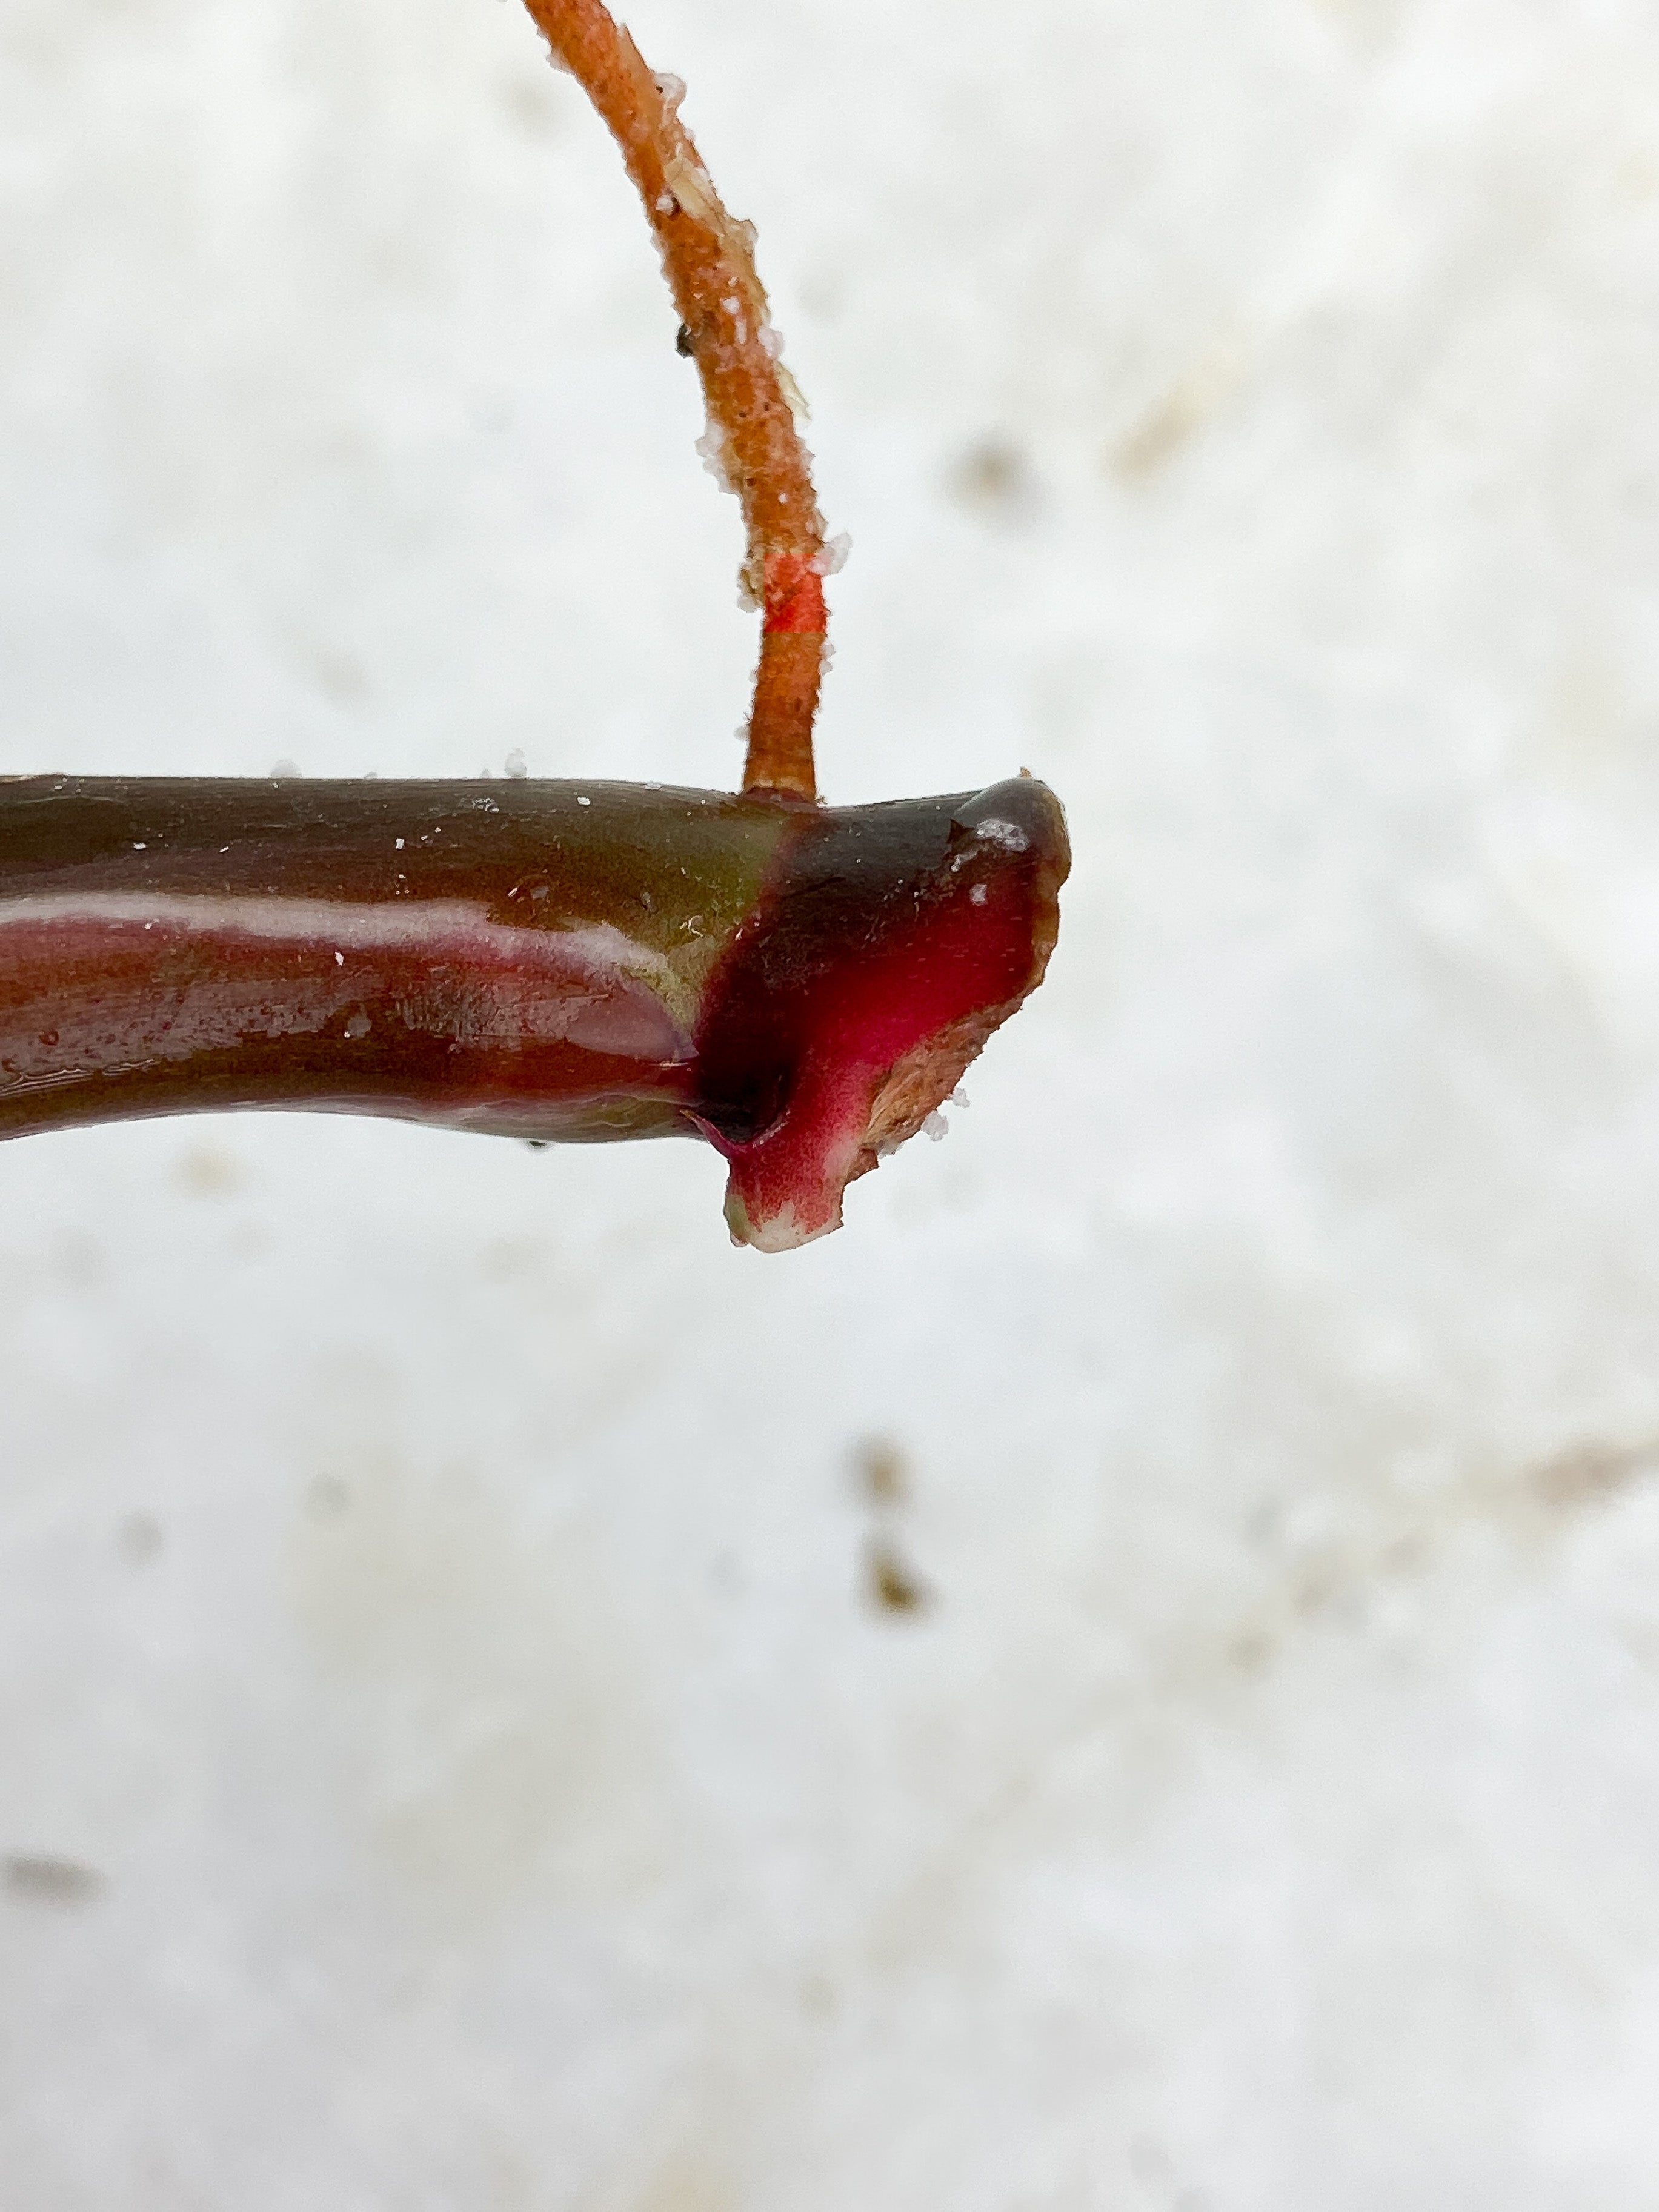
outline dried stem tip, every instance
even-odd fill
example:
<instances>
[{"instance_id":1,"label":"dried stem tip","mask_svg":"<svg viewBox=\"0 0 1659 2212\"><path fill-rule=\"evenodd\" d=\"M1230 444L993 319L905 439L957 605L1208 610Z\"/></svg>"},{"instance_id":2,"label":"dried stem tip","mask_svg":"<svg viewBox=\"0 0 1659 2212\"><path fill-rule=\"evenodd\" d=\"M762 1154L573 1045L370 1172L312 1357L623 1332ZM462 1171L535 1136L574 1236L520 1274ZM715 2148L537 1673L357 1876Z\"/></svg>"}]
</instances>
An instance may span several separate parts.
<instances>
[{"instance_id":1,"label":"dried stem tip","mask_svg":"<svg viewBox=\"0 0 1659 2212\"><path fill-rule=\"evenodd\" d=\"M811 735L823 672L825 628L823 532L803 446L753 258L753 228L727 214L678 112L684 88L678 78L652 74L630 38L598 0L525 0L557 61L578 79L617 140L654 231L683 327L682 346L697 360L708 410L708 456L740 498L749 537L744 583L764 613L761 647L743 788L816 797Z\"/></svg>"}]
</instances>

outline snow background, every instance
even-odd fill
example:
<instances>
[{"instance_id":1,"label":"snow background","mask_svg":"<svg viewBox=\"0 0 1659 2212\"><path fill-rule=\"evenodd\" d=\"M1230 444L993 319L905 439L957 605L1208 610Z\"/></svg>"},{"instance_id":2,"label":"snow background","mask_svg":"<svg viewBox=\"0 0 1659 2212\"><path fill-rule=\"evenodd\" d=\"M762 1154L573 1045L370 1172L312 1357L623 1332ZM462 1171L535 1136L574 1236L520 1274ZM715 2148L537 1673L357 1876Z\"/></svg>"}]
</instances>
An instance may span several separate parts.
<instances>
[{"instance_id":1,"label":"snow background","mask_svg":"<svg viewBox=\"0 0 1659 2212\"><path fill-rule=\"evenodd\" d=\"M1659 2155L1659 16L1642 0L638 1L629 18L652 64L690 80L686 115L732 207L754 218L834 529L852 529L819 759L834 800L970 787L1029 765L1066 799L1079 857L1049 984L969 1077L971 1111L854 1190L847 1233L784 1260L731 1250L714 1156L678 1146L560 1152L371 1123L253 1117L82 1133L0 1148L0 2197L34 2212L1464 2212L1651 2209ZM514 8L468 0L0 0L0 769L465 775L523 748L533 772L731 781L756 637L733 598L740 525L691 454L702 410L641 222L607 138ZM883 1559L924 1593L908 1612L877 1602Z\"/></svg>"}]
</instances>

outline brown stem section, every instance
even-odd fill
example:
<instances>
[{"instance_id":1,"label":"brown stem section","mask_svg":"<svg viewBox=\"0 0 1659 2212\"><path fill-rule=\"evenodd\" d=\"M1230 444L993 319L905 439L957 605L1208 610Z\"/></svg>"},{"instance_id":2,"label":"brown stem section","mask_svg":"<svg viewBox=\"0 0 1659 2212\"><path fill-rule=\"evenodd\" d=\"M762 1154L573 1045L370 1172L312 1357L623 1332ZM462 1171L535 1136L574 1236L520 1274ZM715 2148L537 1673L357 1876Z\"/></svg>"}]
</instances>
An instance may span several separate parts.
<instances>
[{"instance_id":1,"label":"brown stem section","mask_svg":"<svg viewBox=\"0 0 1659 2212\"><path fill-rule=\"evenodd\" d=\"M684 89L677 79L653 76L629 36L599 0L525 0L558 62L578 79L616 138L658 240L669 283L702 380L709 416L709 456L739 496L749 535L743 581L764 616L743 787L815 799L812 731L823 672L824 642L824 540L805 447L798 434L753 258L753 228L727 214L678 112Z\"/></svg>"}]
</instances>

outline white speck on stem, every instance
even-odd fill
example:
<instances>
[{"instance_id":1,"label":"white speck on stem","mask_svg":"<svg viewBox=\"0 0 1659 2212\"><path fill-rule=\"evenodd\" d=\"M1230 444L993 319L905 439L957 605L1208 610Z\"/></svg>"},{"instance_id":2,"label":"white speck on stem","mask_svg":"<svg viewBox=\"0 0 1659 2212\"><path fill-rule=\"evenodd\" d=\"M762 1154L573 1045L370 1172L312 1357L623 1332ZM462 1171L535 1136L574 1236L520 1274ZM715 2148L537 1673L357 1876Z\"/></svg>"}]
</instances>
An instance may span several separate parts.
<instances>
[{"instance_id":1,"label":"white speck on stem","mask_svg":"<svg viewBox=\"0 0 1659 2212\"><path fill-rule=\"evenodd\" d=\"M975 833L981 840L1012 853L1024 852L1028 848L1029 841L1024 832L1015 823L1001 817L991 817L975 824Z\"/></svg>"},{"instance_id":2,"label":"white speck on stem","mask_svg":"<svg viewBox=\"0 0 1659 2212\"><path fill-rule=\"evenodd\" d=\"M578 805L583 807L590 807L592 803L591 799L586 795L578 795L577 801Z\"/></svg>"},{"instance_id":3,"label":"white speck on stem","mask_svg":"<svg viewBox=\"0 0 1659 2212\"><path fill-rule=\"evenodd\" d=\"M694 448L702 459L707 471L724 490L735 494L737 489L725 457L726 433L719 422L710 422L702 436L696 441Z\"/></svg>"},{"instance_id":4,"label":"white speck on stem","mask_svg":"<svg viewBox=\"0 0 1659 2212\"><path fill-rule=\"evenodd\" d=\"M683 211L696 222L712 226L716 217L716 204L708 172L684 155L676 151L663 165L666 189Z\"/></svg>"},{"instance_id":5,"label":"white speck on stem","mask_svg":"<svg viewBox=\"0 0 1659 2212\"><path fill-rule=\"evenodd\" d=\"M405 846L405 839L402 836L398 836L394 841L395 849L402 851Z\"/></svg>"}]
</instances>

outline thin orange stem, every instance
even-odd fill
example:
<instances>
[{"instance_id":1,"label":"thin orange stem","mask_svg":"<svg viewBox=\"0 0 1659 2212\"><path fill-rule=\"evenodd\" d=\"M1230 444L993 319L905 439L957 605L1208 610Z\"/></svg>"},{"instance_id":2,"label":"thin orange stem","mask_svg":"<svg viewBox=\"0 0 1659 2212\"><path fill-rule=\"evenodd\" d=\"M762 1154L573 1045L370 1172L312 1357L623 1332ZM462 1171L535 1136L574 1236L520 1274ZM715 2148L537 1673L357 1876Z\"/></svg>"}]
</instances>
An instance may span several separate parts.
<instances>
[{"instance_id":1,"label":"thin orange stem","mask_svg":"<svg viewBox=\"0 0 1659 2212\"><path fill-rule=\"evenodd\" d=\"M619 144L659 244L668 282L702 381L708 413L708 456L740 498L749 538L743 583L764 615L743 787L816 798L811 734L824 664L824 530L768 314L767 297L753 267L753 227L729 216L678 114L684 88L677 78L653 76L629 36L599 0L525 0L556 61L577 78Z\"/></svg>"}]
</instances>

